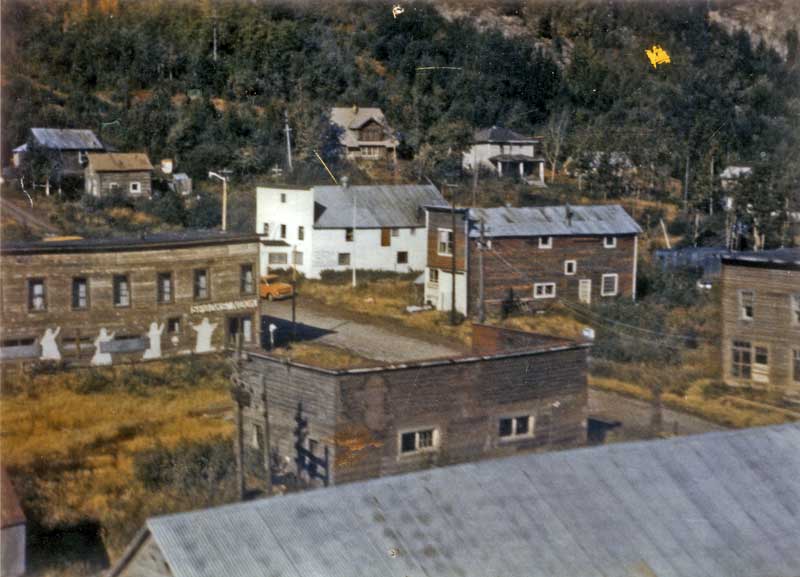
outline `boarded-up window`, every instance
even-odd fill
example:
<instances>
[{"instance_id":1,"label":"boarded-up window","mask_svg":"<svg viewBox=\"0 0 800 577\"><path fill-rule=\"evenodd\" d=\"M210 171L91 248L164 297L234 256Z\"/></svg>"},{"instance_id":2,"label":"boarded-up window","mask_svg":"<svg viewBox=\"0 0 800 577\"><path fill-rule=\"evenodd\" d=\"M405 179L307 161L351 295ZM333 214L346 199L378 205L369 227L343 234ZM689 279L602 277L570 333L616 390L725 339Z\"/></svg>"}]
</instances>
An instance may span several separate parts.
<instances>
[{"instance_id":1,"label":"boarded-up window","mask_svg":"<svg viewBox=\"0 0 800 577\"><path fill-rule=\"evenodd\" d=\"M388 228L381 228L381 247L387 247L391 245L391 230Z\"/></svg>"}]
</instances>

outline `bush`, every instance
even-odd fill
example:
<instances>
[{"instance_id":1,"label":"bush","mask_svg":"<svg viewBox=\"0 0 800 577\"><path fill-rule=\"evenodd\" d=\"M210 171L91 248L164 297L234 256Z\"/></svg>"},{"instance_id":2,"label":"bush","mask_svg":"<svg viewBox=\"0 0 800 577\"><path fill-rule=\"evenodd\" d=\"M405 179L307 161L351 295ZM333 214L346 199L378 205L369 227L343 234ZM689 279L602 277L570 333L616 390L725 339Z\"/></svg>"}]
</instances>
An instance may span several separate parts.
<instances>
[{"instance_id":1,"label":"bush","mask_svg":"<svg viewBox=\"0 0 800 577\"><path fill-rule=\"evenodd\" d=\"M707 297L697 289L697 281L702 276L699 272L683 269L666 269L648 260L640 260L638 265L637 278L637 295L640 301L649 304L656 304L671 307L688 307L697 306L705 303Z\"/></svg>"},{"instance_id":2,"label":"bush","mask_svg":"<svg viewBox=\"0 0 800 577\"><path fill-rule=\"evenodd\" d=\"M412 281L418 277L420 273L416 270L409 273L398 273L391 271L364 269L357 269L357 279L358 285L384 280ZM352 278L352 270L338 271L329 269L321 271L320 275L322 283L329 284L347 284L351 282Z\"/></svg>"},{"instance_id":3,"label":"bush","mask_svg":"<svg viewBox=\"0 0 800 577\"><path fill-rule=\"evenodd\" d=\"M169 449L162 446L136 454L134 458L134 472L137 479L149 490L157 490L170 488L183 492L212 492L222 483L235 481L235 461L232 444L229 440L222 437L217 437L204 442L193 442L183 441L173 448Z\"/></svg>"}]
</instances>

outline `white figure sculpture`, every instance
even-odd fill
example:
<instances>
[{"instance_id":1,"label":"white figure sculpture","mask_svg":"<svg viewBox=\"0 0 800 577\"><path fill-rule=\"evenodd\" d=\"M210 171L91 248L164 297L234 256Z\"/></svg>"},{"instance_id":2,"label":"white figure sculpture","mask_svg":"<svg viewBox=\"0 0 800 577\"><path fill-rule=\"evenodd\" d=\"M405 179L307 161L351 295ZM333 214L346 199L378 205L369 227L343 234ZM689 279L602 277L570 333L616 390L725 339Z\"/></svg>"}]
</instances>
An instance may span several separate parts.
<instances>
[{"instance_id":1,"label":"white figure sculpture","mask_svg":"<svg viewBox=\"0 0 800 577\"><path fill-rule=\"evenodd\" d=\"M215 350L211 343L211 338L218 323L210 323L207 317L204 317L201 323L194 325L190 325L193 330L197 333L195 353L211 352Z\"/></svg>"},{"instance_id":2,"label":"white figure sculpture","mask_svg":"<svg viewBox=\"0 0 800 577\"><path fill-rule=\"evenodd\" d=\"M40 341L41 349L41 353L40 360L50 360L57 361L61 360L61 354L56 339L60 332L61 327L59 325L54 332L51 328L47 328Z\"/></svg>"},{"instance_id":3,"label":"white figure sculpture","mask_svg":"<svg viewBox=\"0 0 800 577\"><path fill-rule=\"evenodd\" d=\"M94 342L95 350L93 358L91 360L91 365L95 366L112 365L112 357L111 353L105 352L101 352L101 345L104 343L110 342L114 340L115 332L108 334L105 328L101 328L98 336Z\"/></svg>"},{"instance_id":4,"label":"white figure sculpture","mask_svg":"<svg viewBox=\"0 0 800 577\"><path fill-rule=\"evenodd\" d=\"M161 336L164 330L164 325L163 323L159 326L157 322L152 322L148 333L149 343L149 348L144 353L143 360L160 358L162 356L161 349Z\"/></svg>"}]
</instances>

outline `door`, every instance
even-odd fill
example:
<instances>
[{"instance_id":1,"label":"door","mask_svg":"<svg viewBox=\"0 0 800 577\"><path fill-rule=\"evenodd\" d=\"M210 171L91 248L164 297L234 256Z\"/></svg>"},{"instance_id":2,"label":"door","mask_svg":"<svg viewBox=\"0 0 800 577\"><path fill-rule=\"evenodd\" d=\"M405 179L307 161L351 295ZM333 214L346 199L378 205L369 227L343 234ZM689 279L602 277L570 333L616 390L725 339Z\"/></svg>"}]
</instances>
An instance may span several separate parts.
<instances>
[{"instance_id":1,"label":"door","mask_svg":"<svg viewBox=\"0 0 800 577\"><path fill-rule=\"evenodd\" d=\"M579 282L579 300L581 303L590 304L591 302L591 286L592 282L591 279L581 279Z\"/></svg>"}]
</instances>

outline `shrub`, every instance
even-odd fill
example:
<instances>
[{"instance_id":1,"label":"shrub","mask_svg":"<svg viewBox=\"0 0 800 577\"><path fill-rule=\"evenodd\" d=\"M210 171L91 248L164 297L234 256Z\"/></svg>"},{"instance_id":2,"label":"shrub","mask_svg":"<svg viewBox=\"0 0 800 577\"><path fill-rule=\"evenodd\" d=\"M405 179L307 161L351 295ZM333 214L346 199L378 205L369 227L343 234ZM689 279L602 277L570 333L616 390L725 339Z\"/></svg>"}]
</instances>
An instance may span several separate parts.
<instances>
[{"instance_id":1,"label":"shrub","mask_svg":"<svg viewBox=\"0 0 800 577\"><path fill-rule=\"evenodd\" d=\"M235 461L232 444L229 440L222 437L216 437L207 441L194 443L185 441L170 449L160 446L150 450L136 454L134 458L134 470L136 478L149 490L170 488L183 492L213 492L216 486L225 482L233 482L235 474Z\"/></svg>"}]
</instances>

